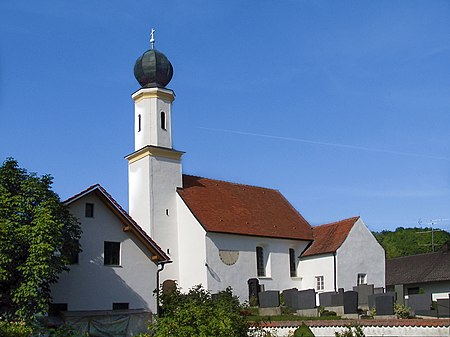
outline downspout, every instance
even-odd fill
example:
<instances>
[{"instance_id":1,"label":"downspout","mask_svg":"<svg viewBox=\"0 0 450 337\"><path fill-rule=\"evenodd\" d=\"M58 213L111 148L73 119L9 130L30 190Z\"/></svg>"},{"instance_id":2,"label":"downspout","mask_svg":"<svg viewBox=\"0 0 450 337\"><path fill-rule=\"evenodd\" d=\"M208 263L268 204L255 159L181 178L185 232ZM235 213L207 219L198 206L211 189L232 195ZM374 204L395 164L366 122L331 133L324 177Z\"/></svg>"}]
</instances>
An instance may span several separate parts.
<instances>
[{"instance_id":1,"label":"downspout","mask_svg":"<svg viewBox=\"0 0 450 337\"><path fill-rule=\"evenodd\" d=\"M337 292L337 267L336 252L333 253L334 263L334 291Z\"/></svg>"},{"instance_id":2,"label":"downspout","mask_svg":"<svg viewBox=\"0 0 450 337\"><path fill-rule=\"evenodd\" d=\"M160 266L162 267L157 269L156 282L157 287L156 290L156 296L157 312L157 316L161 315L160 314L160 304L159 300L160 288L160 275L158 274L164 270L165 264L172 263L172 261L168 260L164 260L166 261L161 261L157 263L158 267Z\"/></svg>"}]
</instances>

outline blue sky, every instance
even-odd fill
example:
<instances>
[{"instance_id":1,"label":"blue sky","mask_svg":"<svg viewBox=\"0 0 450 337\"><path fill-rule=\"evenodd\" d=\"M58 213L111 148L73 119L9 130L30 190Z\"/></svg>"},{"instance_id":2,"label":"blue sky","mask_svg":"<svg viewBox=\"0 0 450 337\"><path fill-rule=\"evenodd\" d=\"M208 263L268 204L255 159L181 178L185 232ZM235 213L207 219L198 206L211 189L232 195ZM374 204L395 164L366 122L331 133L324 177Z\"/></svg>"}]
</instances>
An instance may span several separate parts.
<instances>
[{"instance_id":1,"label":"blue sky","mask_svg":"<svg viewBox=\"0 0 450 337\"><path fill-rule=\"evenodd\" d=\"M23 167L40 174L49 173L54 176L54 189L64 199L95 183L100 183L127 209L127 163L124 156L133 152L133 103L130 95L140 87L133 76L134 61L149 47L149 31L156 28L156 48L166 54L174 66L174 76L168 87L175 91L173 130L175 148L184 151L183 168L185 173L278 189L314 225L359 215L372 230L393 229L398 226L415 227L419 219L450 219L450 1L117 1L83 0L74 2L17 0L0 2L0 160L13 156ZM438 226L449 230L450 221L444 220Z\"/></svg>"}]
</instances>

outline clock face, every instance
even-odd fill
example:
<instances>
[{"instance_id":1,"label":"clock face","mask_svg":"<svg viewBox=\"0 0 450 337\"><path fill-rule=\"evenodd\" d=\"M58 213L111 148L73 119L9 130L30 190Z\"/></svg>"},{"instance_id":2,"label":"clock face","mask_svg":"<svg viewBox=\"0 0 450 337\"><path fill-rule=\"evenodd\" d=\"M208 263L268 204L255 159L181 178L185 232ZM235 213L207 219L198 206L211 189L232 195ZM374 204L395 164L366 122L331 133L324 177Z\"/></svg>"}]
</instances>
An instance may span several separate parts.
<instances>
[{"instance_id":1,"label":"clock face","mask_svg":"<svg viewBox=\"0 0 450 337\"><path fill-rule=\"evenodd\" d=\"M237 261L239 257L239 251L223 250L219 250L219 256L222 262L226 265L234 265Z\"/></svg>"}]
</instances>

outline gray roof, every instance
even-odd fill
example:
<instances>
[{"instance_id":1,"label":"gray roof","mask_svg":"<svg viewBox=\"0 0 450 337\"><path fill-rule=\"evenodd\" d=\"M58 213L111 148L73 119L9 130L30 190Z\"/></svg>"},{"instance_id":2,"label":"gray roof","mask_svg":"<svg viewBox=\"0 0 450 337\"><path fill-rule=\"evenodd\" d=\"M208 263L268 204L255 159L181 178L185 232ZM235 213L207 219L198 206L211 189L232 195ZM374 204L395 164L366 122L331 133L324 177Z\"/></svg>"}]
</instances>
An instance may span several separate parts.
<instances>
[{"instance_id":1,"label":"gray roof","mask_svg":"<svg viewBox=\"0 0 450 337\"><path fill-rule=\"evenodd\" d=\"M386 260L386 285L404 284L423 283L441 281L450 281L450 253L448 249L448 244L446 244L441 251L433 253L423 254L397 258Z\"/></svg>"}]
</instances>

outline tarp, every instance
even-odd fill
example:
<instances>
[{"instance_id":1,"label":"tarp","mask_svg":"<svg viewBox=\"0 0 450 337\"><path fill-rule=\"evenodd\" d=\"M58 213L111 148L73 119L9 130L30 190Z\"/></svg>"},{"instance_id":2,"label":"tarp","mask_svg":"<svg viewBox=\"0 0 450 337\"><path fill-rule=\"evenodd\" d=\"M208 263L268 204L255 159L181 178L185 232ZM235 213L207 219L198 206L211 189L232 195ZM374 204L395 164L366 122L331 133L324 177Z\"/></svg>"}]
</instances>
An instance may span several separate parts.
<instances>
[{"instance_id":1,"label":"tarp","mask_svg":"<svg viewBox=\"0 0 450 337\"><path fill-rule=\"evenodd\" d=\"M64 312L62 313L65 323L71 326L76 334L83 335L87 333L91 336L100 337L131 337L143 332L147 332L147 328L151 320L152 316L151 312L144 310L114 310L112 311L90 311Z\"/></svg>"}]
</instances>

